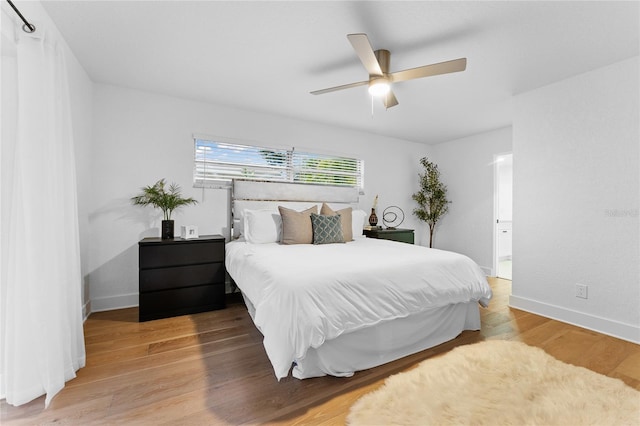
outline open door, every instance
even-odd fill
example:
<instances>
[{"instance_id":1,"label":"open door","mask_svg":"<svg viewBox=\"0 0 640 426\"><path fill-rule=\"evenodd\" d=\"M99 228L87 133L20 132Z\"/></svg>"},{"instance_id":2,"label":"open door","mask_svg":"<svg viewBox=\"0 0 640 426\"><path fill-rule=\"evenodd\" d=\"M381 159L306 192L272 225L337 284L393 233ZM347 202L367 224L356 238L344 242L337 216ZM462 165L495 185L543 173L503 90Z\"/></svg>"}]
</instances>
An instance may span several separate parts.
<instances>
[{"instance_id":1,"label":"open door","mask_svg":"<svg viewBox=\"0 0 640 426\"><path fill-rule=\"evenodd\" d=\"M513 155L509 153L495 156L495 170L494 174L495 178L495 219L494 223L495 241L494 267L496 272L497 277L512 280L512 225L513 173Z\"/></svg>"}]
</instances>

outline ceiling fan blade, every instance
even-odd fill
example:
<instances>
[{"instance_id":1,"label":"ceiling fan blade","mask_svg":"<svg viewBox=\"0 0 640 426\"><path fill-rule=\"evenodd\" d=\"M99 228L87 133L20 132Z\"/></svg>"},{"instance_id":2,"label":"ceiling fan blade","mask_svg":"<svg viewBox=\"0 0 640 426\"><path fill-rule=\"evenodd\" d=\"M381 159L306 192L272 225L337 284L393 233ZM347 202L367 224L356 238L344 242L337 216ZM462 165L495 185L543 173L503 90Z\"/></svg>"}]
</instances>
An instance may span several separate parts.
<instances>
[{"instance_id":1,"label":"ceiling fan blade","mask_svg":"<svg viewBox=\"0 0 640 426\"><path fill-rule=\"evenodd\" d=\"M393 82L397 82L420 78L443 74L464 71L466 68L466 58L461 58L459 59L433 64L391 73L390 76Z\"/></svg>"},{"instance_id":2,"label":"ceiling fan blade","mask_svg":"<svg viewBox=\"0 0 640 426\"><path fill-rule=\"evenodd\" d=\"M359 33L357 34L349 34L347 37L351 43L356 53L370 76L384 76L380 66L366 34Z\"/></svg>"},{"instance_id":3,"label":"ceiling fan blade","mask_svg":"<svg viewBox=\"0 0 640 426\"><path fill-rule=\"evenodd\" d=\"M314 91L310 92L310 93L314 95L318 95L332 92L360 86L366 85L370 82L366 81L361 81L359 82L354 83L323 89Z\"/></svg>"},{"instance_id":4,"label":"ceiling fan blade","mask_svg":"<svg viewBox=\"0 0 640 426\"><path fill-rule=\"evenodd\" d=\"M393 92L390 89L383 101L384 104L386 109L390 108L399 104Z\"/></svg>"}]
</instances>

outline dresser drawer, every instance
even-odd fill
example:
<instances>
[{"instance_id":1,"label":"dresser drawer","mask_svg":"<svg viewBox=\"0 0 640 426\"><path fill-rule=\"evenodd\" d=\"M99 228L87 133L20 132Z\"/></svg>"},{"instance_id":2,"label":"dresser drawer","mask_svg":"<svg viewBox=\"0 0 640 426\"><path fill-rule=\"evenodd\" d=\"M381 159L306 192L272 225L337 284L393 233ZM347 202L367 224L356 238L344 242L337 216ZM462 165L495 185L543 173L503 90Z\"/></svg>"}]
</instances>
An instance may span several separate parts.
<instances>
[{"instance_id":1,"label":"dresser drawer","mask_svg":"<svg viewBox=\"0 0 640 426\"><path fill-rule=\"evenodd\" d=\"M174 289L145 293L141 293L139 303L139 321L145 321L173 316L203 312L217 309L221 309L225 307L225 284L217 284L205 285L178 289Z\"/></svg>"},{"instance_id":2,"label":"dresser drawer","mask_svg":"<svg viewBox=\"0 0 640 426\"><path fill-rule=\"evenodd\" d=\"M408 232L406 233L398 233L386 235L380 235L376 238L400 242L408 243L410 244L414 244L414 233L412 232Z\"/></svg>"},{"instance_id":3,"label":"dresser drawer","mask_svg":"<svg viewBox=\"0 0 640 426\"><path fill-rule=\"evenodd\" d=\"M163 290L173 288L177 288L188 287L205 284L224 283L225 277L225 270L222 261L216 263L212 263L197 265L182 266L167 268L143 269L139 270L139 288L140 292L145 292Z\"/></svg>"},{"instance_id":4,"label":"dresser drawer","mask_svg":"<svg viewBox=\"0 0 640 426\"><path fill-rule=\"evenodd\" d=\"M182 244L175 244L157 245L153 244L140 246L139 259L139 266L141 269L185 265L215 262L224 262L224 241L205 241L201 242L193 242Z\"/></svg>"},{"instance_id":5,"label":"dresser drawer","mask_svg":"<svg viewBox=\"0 0 640 426\"><path fill-rule=\"evenodd\" d=\"M410 229L402 229L399 228L395 229L384 229L364 230L364 235L369 238L382 239L401 242L412 244L414 244L414 230Z\"/></svg>"}]
</instances>

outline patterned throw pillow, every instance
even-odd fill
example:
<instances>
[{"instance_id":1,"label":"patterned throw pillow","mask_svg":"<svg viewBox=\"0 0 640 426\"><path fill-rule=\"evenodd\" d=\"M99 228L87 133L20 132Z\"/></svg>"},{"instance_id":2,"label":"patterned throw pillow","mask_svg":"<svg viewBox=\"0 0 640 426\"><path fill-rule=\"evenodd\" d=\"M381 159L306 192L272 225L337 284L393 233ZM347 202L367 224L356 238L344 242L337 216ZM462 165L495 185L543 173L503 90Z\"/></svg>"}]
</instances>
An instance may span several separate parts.
<instances>
[{"instance_id":1,"label":"patterned throw pillow","mask_svg":"<svg viewBox=\"0 0 640 426\"><path fill-rule=\"evenodd\" d=\"M342 228L341 217L339 214L330 216L311 213L311 219L313 234L313 244L345 243Z\"/></svg>"}]
</instances>

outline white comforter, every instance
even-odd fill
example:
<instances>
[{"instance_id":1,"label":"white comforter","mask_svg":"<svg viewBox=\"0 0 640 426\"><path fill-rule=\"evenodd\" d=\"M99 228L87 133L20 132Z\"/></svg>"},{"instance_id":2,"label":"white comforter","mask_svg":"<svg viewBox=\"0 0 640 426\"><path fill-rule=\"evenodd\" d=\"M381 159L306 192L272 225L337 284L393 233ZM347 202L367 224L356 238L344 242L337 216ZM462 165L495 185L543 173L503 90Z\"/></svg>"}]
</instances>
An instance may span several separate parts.
<instances>
[{"instance_id":1,"label":"white comforter","mask_svg":"<svg viewBox=\"0 0 640 426\"><path fill-rule=\"evenodd\" d=\"M226 249L226 266L228 272L255 309L254 322L264 336L264 346L278 379L286 377L294 360L304 358L308 348L321 346L324 341L362 328L445 305L475 301L486 307L492 294L484 275L478 266L468 257L456 253L390 241L361 238L345 244L311 245L251 244L241 241L229 242Z\"/></svg>"}]
</instances>

